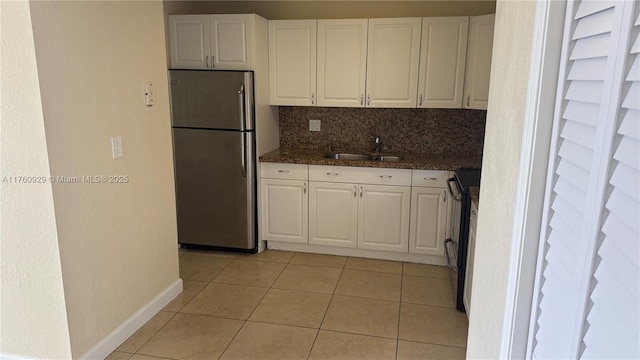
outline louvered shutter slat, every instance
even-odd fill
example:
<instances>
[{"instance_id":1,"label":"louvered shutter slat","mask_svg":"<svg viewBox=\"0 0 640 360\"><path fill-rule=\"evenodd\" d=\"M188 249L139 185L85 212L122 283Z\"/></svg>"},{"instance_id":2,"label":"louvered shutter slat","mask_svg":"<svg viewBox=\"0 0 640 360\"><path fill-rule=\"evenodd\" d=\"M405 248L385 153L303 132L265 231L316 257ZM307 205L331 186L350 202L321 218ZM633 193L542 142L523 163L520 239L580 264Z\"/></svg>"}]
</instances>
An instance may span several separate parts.
<instances>
[{"instance_id":1,"label":"louvered shutter slat","mask_svg":"<svg viewBox=\"0 0 640 360\"><path fill-rule=\"evenodd\" d=\"M616 259L616 261L606 262L602 263L597 269L594 276L601 279L608 278L612 279L613 286L609 287L613 291L620 292L611 297L620 303L627 301L624 299L635 299L640 297L640 291L636 281L640 281L639 270L636 261L637 257L633 258L629 257L624 254L628 249L624 249L624 242L612 241L604 241L598 253L602 259ZM630 276L617 276L616 274L626 274ZM607 289L608 281L602 284ZM629 307L628 311L632 311L634 307Z\"/></svg>"},{"instance_id":2,"label":"louvered shutter slat","mask_svg":"<svg viewBox=\"0 0 640 360\"><path fill-rule=\"evenodd\" d=\"M565 109L563 114L563 118L573 121L592 126L596 126L597 120L598 119L599 105L597 104L570 102Z\"/></svg>"},{"instance_id":3,"label":"louvered shutter slat","mask_svg":"<svg viewBox=\"0 0 640 360\"><path fill-rule=\"evenodd\" d=\"M557 196L552 205L552 208L554 212L554 217L557 216L565 222L574 232L579 234L581 230L582 216L583 216L581 212L577 210L566 201L561 196Z\"/></svg>"},{"instance_id":4,"label":"louvered shutter slat","mask_svg":"<svg viewBox=\"0 0 640 360\"><path fill-rule=\"evenodd\" d=\"M624 249L623 253L635 264L640 264L640 243L637 238L637 233L630 227L624 223L618 218L615 216L608 216L603 226L602 230L605 235L609 237L616 237L619 248Z\"/></svg>"},{"instance_id":5,"label":"louvered shutter slat","mask_svg":"<svg viewBox=\"0 0 640 360\"><path fill-rule=\"evenodd\" d=\"M630 70L628 75L626 79L626 81L640 81L640 58L639 56L635 56ZM640 41L637 38L636 42Z\"/></svg>"},{"instance_id":6,"label":"louvered shutter slat","mask_svg":"<svg viewBox=\"0 0 640 360\"><path fill-rule=\"evenodd\" d=\"M636 110L640 109L640 83L635 82L629 87L628 93L622 106L628 109L636 109Z\"/></svg>"},{"instance_id":7,"label":"louvered shutter slat","mask_svg":"<svg viewBox=\"0 0 640 360\"><path fill-rule=\"evenodd\" d=\"M578 60L573 63L568 77L569 80L598 80L602 81L605 77L606 67L606 58L601 57L599 58L595 58Z\"/></svg>"},{"instance_id":8,"label":"louvered shutter slat","mask_svg":"<svg viewBox=\"0 0 640 360\"><path fill-rule=\"evenodd\" d=\"M606 208L610 211L616 214L618 218L638 233L640 233L639 225L640 213L640 208L634 208L637 202L633 199L626 195L621 190L614 189L611 194L606 204Z\"/></svg>"},{"instance_id":9,"label":"louvered shutter slat","mask_svg":"<svg viewBox=\"0 0 640 360\"><path fill-rule=\"evenodd\" d=\"M614 154L614 159L620 162L622 162L632 167L637 167L638 161L638 154L640 154L640 142L637 140L627 136L624 136L620 142L620 144L618 148Z\"/></svg>"},{"instance_id":10,"label":"louvered shutter slat","mask_svg":"<svg viewBox=\"0 0 640 360\"><path fill-rule=\"evenodd\" d=\"M590 37L577 42L576 43L570 56L571 60L602 57L606 56L608 52L610 45L611 38L609 34L603 34Z\"/></svg>"},{"instance_id":11,"label":"louvered shutter slat","mask_svg":"<svg viewBox=\"0 0 640 360\"><path fill-rule=\"evenodd\" d=\"M577 20L587 16L592 15L612 7L615 5L614 1L608 0L610 1L585 1L581 2L579 7L576 12L574 19Z\"/></svg>"},{"instance_id":12,"label":"louvered shutter slat","mask_svg":"<svg viewBox=\"0 0 640 360\"><path fill-rule=\"evenodd\" d=\"M560 177L565 177L570 178L574 181L573 184L584 192L588 190L589 173L582 167L578 166L574 163L569 161L565 158L562 158L559 163L556 172Z\"/></svg>"},{"instance_id":13,"label":"louvered shutter slat","mask_svg":"<svg viewBox=\"0 0 640 360\"><path fill-rule=\"evenodd\" d=\"M638 140L640 139L639 132L640 134L640 111L631 110L627 110L624 116L623 122L619 129L619 133L624 136Z\"/></svg>"},{"instance_id":14,"label":"louvered shutter slat","mask_svg":"<svg viewBox=\"0 0 640 360\"><path fill-rule=\"evenodd\" d=\"M562 193L565 200L578 211L584 207L586 198L586 194L570 182L560 177L556 183L554 190L558 193Z\"/></svg>"},{"instance_id":15,"label":"louvered shutter slat","mask_svg":"<svg viewBox=\"0 0 640 360\"><path fill-rule=\"evenodd\" d=\"M571 39L575 40L611 32L612 28L613 8L609 8L609 9L595 13L579 22Z\"/></svg>"},{"instance_id":16,"label":"louvered shutter slat","mask_svg":"<svg viewBox=\"0 0 640 360\"><path fill-rule=\"evenodd\" d=\"M617 189L624 192L626 196L630 197L636 201L640 201L640 174L637 170L630 167L623 163L618 163L609 182Z\"/></svg>"},{"instance_id":17,"label":"louvered shutter slat","mask_svg":"<svg viewBox=\"0 0 640 360\"><path fill-rule=\"evenodd\" d=\"M564 141L560 146L558 154L562 162L563 161L569 161L587 171L589 171L591 166L592 150L588 148L575 143Z\"/></svg>"},{"instance_id":18,"label":"louvered shutter slat","mask_svg":"<svg viewBox=\"0 0 640 360\"><path fill-rule=\"evenodd\" d=\"M589 148L593 147L596 133L595 128L577 122L567 121L564 126L561 133L561 137L565 139L583 146Z\"/></svg>"},{"instance_id":19,"label":"louvered shutter slat","mask_svg":"<svg viewBox=\"0 0 640 360\"><path fill-rule=\"evenodd\" d=\"M572 81L565 96L565 100L571 100L590 103L595 104L599 104L603 85L601 81Z\"/></svg>"}]
</instances>

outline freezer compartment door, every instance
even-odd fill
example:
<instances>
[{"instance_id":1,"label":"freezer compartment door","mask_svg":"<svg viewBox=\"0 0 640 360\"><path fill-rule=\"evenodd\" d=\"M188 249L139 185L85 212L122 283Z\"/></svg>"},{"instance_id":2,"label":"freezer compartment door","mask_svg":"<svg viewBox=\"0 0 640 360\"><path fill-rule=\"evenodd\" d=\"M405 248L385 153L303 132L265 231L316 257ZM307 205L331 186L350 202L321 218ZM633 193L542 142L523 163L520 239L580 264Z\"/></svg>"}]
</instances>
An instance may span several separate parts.
<instances>
[{"instance_id":1,"label":"freezer compartment door","mask_svg":"<svg viewBox=\"0 0 640 360\"><path fill-rule=\"evenodd\" d=\"M169 70L171 105L171 112L172 126L178 127L241 130L250 130L254 129L253 77L251 72L215 71Z\"/></svg>"},{"instance_id":2,"label":"freezer compartment door","mask_svg":"<svg viewBox=\"0 0 640 360\"><path fill-rule=\"evenodd\" d=\"M240 132L173 128L178 235L178 243L249 249L253 249L256 243L256 196L254 152L254 134L250 132Z\"/></svg>"}]
</instances>

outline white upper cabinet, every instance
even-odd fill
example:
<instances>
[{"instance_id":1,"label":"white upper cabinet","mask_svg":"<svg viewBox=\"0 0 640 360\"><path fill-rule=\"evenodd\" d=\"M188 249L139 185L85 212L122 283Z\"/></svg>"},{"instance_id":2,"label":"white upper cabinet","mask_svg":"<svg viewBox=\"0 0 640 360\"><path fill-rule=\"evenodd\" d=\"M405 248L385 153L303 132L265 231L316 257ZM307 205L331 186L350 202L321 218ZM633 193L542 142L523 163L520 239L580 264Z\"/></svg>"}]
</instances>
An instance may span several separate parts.
<instances>
[{"instance_id":1,"label":"white upper cabinet","mask_svg":"<svg viewBox=\"0 0 640 360\"><path fill-rule=\"evenodd\" d=\"M316 36L317 20L278 20L269 22L269 65L270 87L270 105L278 105L315 106L316 78Z\"/></svg>"},{"instance_id":2,"label":"white upper cabinet","mask_svg":"<svg viewBox=\"0 0 640 360\"><path fill-rule=\"evenodd\" d=\"M417 106L421 108L461 108L462 104L469 19L468 17L431 17L422 19L422 29Z\"/></svg>"},{"instance_id":3,"label":"white upper cabinet","mask_svg":"<svg viewBox=\"0 0 640 360\"><path fill-rule=\"evenodd\" d=\"M400 108L406 108L417 107L417 93L418 71L420 52L421 18L393 18L391 19L370 19L368 31L367 74L367 92L365 101L367 107Z\"/></svg>"},{"instance_id":4,"label":"white upper cabinet","mask_svg":"<svg viewBox=\"0 0 640 360\"><path fill-rule=\"evenodd\" d=\"M254 47L253 24L253 15L211 15L210 21L211 37L211 65L212 69L236 70L252 70L254 67L254 60L253 51Z\"/></svg>"},{"instance_id":5,"label":"white upper cabinet","mask_svg":"<svg viewBox=\"0 0 640 360\"><path fill-rule=\"evenodd\" d=\"M209 67L210 47L210 36L209 15L173 15L169 17L170 27L170 50L171 68L176 69L206 69Z\"/></svg>"},{"instance_id":6,"label":"white upper cabinet","mask_svg":"<svg viewBox=\"0 0 640 360\"><path fill-rule=\"evenodd\" d=\"M169 17L170 27L170 47L171 69L201 69L224 70L254 70L254 42L253 37L254 15L249 14L241 15L173 15Z\"/></svg>"},{"instance_id":7,"label":"white upper cabinet","mask_svg":"<svg viewBox=\"0 0 640 360\"><path fill-rule=\"evenodd\" d=\"M469 38L464 91L463 107L471 109L486 109L488 101L493 40L495 19L495 14L471 17L469 25Z\"/></svg>"},{"instance_id":8,"label":"white upper cabinet","mask_svg":"<svg viewBox=\"0 0 640 360\"><path fill-rule=\"evenodd\" d=\"M367 53L367 19L356 19L354 20L318 20L317 67L317 106L348 107L364 107Z\"/></svg>"}]
</instances>

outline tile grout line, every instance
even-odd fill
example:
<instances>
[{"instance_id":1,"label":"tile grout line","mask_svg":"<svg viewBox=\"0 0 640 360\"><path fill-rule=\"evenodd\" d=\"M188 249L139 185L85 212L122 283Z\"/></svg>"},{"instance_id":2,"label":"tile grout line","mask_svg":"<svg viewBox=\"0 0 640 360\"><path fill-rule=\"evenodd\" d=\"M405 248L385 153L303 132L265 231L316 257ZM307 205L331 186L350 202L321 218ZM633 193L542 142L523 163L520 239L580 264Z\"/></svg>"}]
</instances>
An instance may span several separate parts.
<instances>
[{"instance_id":1,"label":"tile grout line","mask_svg":"<svg viewBox=\"0 0 640 360\"><path fill-rule=\"evenodd\" d=\"M289 263L288 261L276 277L272 283L267 289L267 290L258 302L254 308L248 316L246 320L244 320L242 325L233 337L225 347L225 348L221 353L218 358L219 359L224 355L238 335L246 325L249 321L249 317L250 318L272 288L273 285L285 270ZM296 255L294 251L294 255L291 258Z\"/></svg>"},{"instance_id":2,"label":"tile grout line","mask_svg":"<svg viewBox=\"0 0 640 360\"><path fill-rule=\"evenodd\" d=\"M348 260L347 256L347 260L343 266L340 270L340 275L337 280L328 303L322 318L318 327L317 332L311 347L307 356L307 360L308 360L312 352L318 337L321 330L327 314L332 302L338 285L341 279L345 269L344 266Z\"/></svg>"},{"instance_id":3,"label":"tile grout line","mask_svg":"<svg viewBox=\"0 0 640 360\"><path fill-rule=\"evenodd\" d=\"M400 334L401 311L402 307L403 289L405 266L405 262L402 263L401 271L400 292L400 296L398 308L398 320L396 336L396 350L395 359L397 360L399 348Z\"/></svg>"}]
</instances>

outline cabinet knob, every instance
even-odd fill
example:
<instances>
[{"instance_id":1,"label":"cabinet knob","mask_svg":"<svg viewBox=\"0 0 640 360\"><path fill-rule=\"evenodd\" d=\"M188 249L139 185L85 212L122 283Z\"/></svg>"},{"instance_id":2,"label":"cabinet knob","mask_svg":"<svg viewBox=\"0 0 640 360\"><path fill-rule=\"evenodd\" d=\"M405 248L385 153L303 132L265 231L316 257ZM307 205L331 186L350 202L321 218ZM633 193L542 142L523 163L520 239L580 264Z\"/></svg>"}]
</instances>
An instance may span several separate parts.
<instances>
[{"instance_id":1,"label":"cabinet knob","mask_svg":"<svg viewBox=\"0 0 640 360\"><path fill-rule=\"evenodd\" d=\"M360 105L363 106L364 106L364 96L365 95L361 94L360 99Z\"/></svg>"},{"instance_id":2,"label":"cabinet knob","mask_svg":"<svg viewBox=\"0 0 640 360\"><path fill-rule=\"evenodd\" d=\"M357 197L357 185L354 185L354 197Z\"/></svg>"},{"instance_id":3,"label":"cabinet knob","mask_svg":"<svg viewBox=\"0 0 640 360\"><path fill-rule=\"evenodd\" d=\"M382 179L390 179L393 177L390 175L380 175L379 177Z\"/></svg>"},{"instance_id":4,"label":"cabinet knob","mask_svg":"<svg viewBox=\"0 0 640 360\"><path fill-rule=\"evenodd\" d=\"M419 99L419 106L421 106L423 102L423 96L424 95L420 94Z\"/></svg>"},{"instance_id":5,"label":"cabinet knob","mask_svg":"<svg viewBox=\"0 0 640 360\"><path fill-rule=\"evenodd\" d=\"M311 104L314 105L314 95L316 94L312 93L311 96Z\"/></svg>"},{"instance_id":6,"label":"cabinet knob","mask_svg":"<svg viewBox=\"0 0 640 360\"><path fill-rule=\"evenodd\" d=\"M368 94L367 97L367 106L371 105L370 104L370 94Z\"/></svg>"},{"instance_id":7,"label":"cabinet knob","mask_svg":"<svg viewBox=\"0 0 640 360\"><path fill-rule=\"evenodd\" d=\"M307 193L307 188L306 181L303 185L303 193L307 194L305 193Z\"/></svg>"},{"instance_id":8,"label":"cabinet knob","mask_svg":"<svg viewBox=\"0 0 640 360\"><path fill-rule=\"evenodd\" d=\"M425 177L424 179L427 181L434 181L438 179L434 177L433 177Z\"/></svg>"},{"instance_id":9,"label":"cabinet knob","mask_svg":"<svg viewBox=\"0 0 640 360\"><path fill-rule=\"evenodd\" d=\"M215 68L215 56L212 56L212 68Z\"/></svg>"},{"instance_id":10,"label":"cabinet knob","mask_svg":"<svg viewBox=\"0 0 640 360\"><path fill-rule=\"evenodd\" d=\"M326 172L327 176L335 177L339 175L338 173L334 172L327 172L327 174Z\"/></svg>"},{"instance_id":11,"label":"cabinet knob","mask_svg":"<svg viewBox=\"0 0 640 360\"><path fill-rule=\"evenodd\" d=\"M206 68L209 68L209 63L208 59L209 61L209 57L207 54L205 57Z\"/></svg>"},{"instance_id":12,"label":"cabinet knob","mask_svg":"<svg viewBox=\"0 0 640 360\"><path fill-rule=\"evenodd\" d=\"M286 170L281 169L279 170L278 171L278 172L283 174L287 174L291 171L284 169Z\"/></svg>"},{"instance_id":13,"label":"cabinet knob","mask_svg":"<svg viewBox=\"0 0 640 360\"><path fill-rule=\"evenodd\" d=\"M364 197L363 196L363 188L364 187L360 186L360 198Z\"/></svg>"},{"instance_id":14,"label":"cabinet knob","mask_svg":"<svg viewBox=\"0 0 640 360\"><path fill-rule=\"evenodd\" d=\"M470 105L470 94L468 95L467 96L466 106L469 107Z\"/></svg>"}]
</instances>

